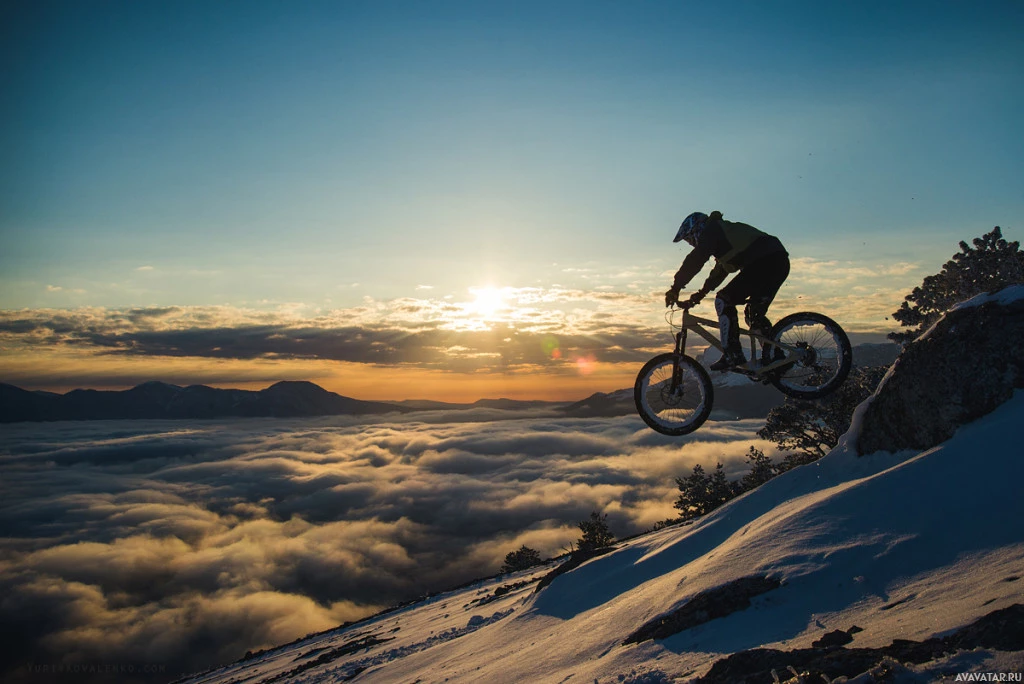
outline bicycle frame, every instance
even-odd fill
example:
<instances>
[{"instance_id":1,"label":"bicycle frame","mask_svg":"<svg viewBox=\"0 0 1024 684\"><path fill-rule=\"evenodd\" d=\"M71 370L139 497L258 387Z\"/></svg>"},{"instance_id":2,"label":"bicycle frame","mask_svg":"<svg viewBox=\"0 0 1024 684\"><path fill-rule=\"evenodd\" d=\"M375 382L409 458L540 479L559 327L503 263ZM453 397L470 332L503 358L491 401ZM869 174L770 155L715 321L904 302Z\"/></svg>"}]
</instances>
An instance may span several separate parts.
<instances>
[{"instance_id":1,"label":"bicycle frame","mask_svg":"<svg viewBox=\"0 0 1024 684\"><path fill-rule=\"evenodd\" d=\"M739 334L750 338L750 357L752 364L758 360L765 345L783 350L786 356L763 366L739 367L729 370L747 375L759 380L775 370L804 360L807 350L800 347L784 344L747 329L739 328ZM692 331L721 352L725 351L717 335L718 321L696 316L681 308L682 316L679 330L676 334L675 348L674 352L678 357L685 354L688 331ZM704 326L715 328L715 333L709 332ZM673 378L673 386L678 382L678 378ZM758 343L763 346L759 350Z\"/></svg>"}]
</instances>

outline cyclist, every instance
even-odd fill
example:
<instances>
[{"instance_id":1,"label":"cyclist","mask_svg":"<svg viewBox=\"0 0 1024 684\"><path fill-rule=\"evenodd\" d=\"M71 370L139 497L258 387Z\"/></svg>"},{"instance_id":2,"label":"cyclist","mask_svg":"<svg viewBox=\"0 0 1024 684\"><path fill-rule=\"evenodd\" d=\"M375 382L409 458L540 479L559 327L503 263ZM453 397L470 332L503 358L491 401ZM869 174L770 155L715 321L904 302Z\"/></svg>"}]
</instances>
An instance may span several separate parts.
<instances>
[{"instance_id":1,"label":"cyclist","mask_svg":"<svg viewBox=\"0 0 1024 684\"><path fill-rule=\"evenodd\" d=\"M772 327L765 314L789 273L790 265L787 252L779 239L744 223L725 221L721 212L713 211L710 216L700 212L693 212L682 221L673 242L685 241L694 248L685 258L674 278L673 285L665 294L666 307L675 304L687 309L698 304L707 294L718 287L730 273L740 272L717 294L715 304L719 322L721 339L725 352L722 358L709 367L713 370L724 370L744 365L746 361L739 339L737 305L745 303L745 320L751 331L767 335ZM678 301L679 292L703 267L712 255L716 263L700 290L683 303Z\"/></svg>"}]
</instances>

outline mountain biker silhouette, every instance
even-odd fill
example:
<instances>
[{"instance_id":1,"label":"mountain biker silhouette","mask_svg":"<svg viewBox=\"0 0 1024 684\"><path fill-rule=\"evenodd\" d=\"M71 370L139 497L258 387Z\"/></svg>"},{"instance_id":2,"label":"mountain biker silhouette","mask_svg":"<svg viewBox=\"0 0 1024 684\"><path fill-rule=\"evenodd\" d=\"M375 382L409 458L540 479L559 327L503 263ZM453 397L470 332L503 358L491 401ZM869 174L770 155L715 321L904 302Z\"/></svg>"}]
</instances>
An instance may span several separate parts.
<instances>
[{"instance_id":1,"label":"mountain biker silhouette","mask_svg":"<svg viewBox=\"0 0 1024 684\"><path fill-rule=\"evenodd\" d=\"M726 370L747 363L739 339L737 305L745 303L745 320L749 329L767 336L772 326L765 314L790 271L789 255L779 239L744 223L725 221L721 212L713 211L710 216L699 212L692 213L683 220L673 242L685 241L694 248L686 257L675 275L672 287L665 294L666 307L676 304L687 309L698 304L707 294L718 287L730 273L739 272L717 295L715 303L722 344L726 351L722 358L709 367L713 370ZM703 267L712 255L717 262L700 289L684 302L678 302L679 292Z\"/></svg>"}]
</instances>

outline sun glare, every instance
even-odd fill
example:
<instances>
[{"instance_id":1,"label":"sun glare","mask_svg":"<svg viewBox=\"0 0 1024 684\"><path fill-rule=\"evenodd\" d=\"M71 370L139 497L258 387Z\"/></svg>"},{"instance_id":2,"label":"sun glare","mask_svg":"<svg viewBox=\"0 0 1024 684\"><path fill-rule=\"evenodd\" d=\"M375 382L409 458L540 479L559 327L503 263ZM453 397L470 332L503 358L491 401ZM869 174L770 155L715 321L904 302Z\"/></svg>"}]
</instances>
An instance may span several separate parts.
<instances>
[{"instance_id":1,"label":"sun glare","mask_svg":"<svg viewBox=\"0 0 1024 684\"><path fill-rule=\"evenodd\" d=\"M471 288L470 291L474 296L474 300L469 308L472 313L482 318L494 318L501 309L505 306L505 302L503 293L500 289L491 287L484 287L482 288Z\"/></svg>"}]
</instances>

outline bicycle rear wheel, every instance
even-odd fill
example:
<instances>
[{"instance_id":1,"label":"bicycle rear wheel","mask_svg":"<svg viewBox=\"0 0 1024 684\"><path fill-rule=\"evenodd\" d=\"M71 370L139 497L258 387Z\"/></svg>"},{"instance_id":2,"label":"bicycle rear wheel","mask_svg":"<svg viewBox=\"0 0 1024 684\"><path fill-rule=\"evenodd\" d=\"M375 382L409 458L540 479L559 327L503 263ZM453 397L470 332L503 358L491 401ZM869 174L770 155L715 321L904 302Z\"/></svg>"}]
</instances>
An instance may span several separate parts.
<instances>
[{"instance_id":1,"label":"bicycle rear wheel","mask_svg":"<svg viewBox=\"0 0 1024 684\"><path fill-rule=\"evenodd\" d=\"M634 399L638 413L647 425L659 433L672 436L685 435L695 430L705 422L710 414L713 402L713 387L709 375L698 362L687 356L678 356L679 380L674 389L672 382L676 356L671 352L654 357L644 365L637 377L634 387Z\"/></svg>"},{"instance_id":2,"label":"bicycle rear wheel","mask_svg":"<svg viewBox=\"0 0 1024 684\"><path fill-rule=\"evenodd\" d=\"M772 340L803 350L806 355L802 361L781 369L769 376L770 382L784 394L799 399L812 399L824 396L836 390L848 376L852 362L852 349L847 335L835 321L823 315L809 312L787 315L772 327L771 336ZM775 358L782 358L782 350L775 348Z\"/></svg>"}]
</instances>

